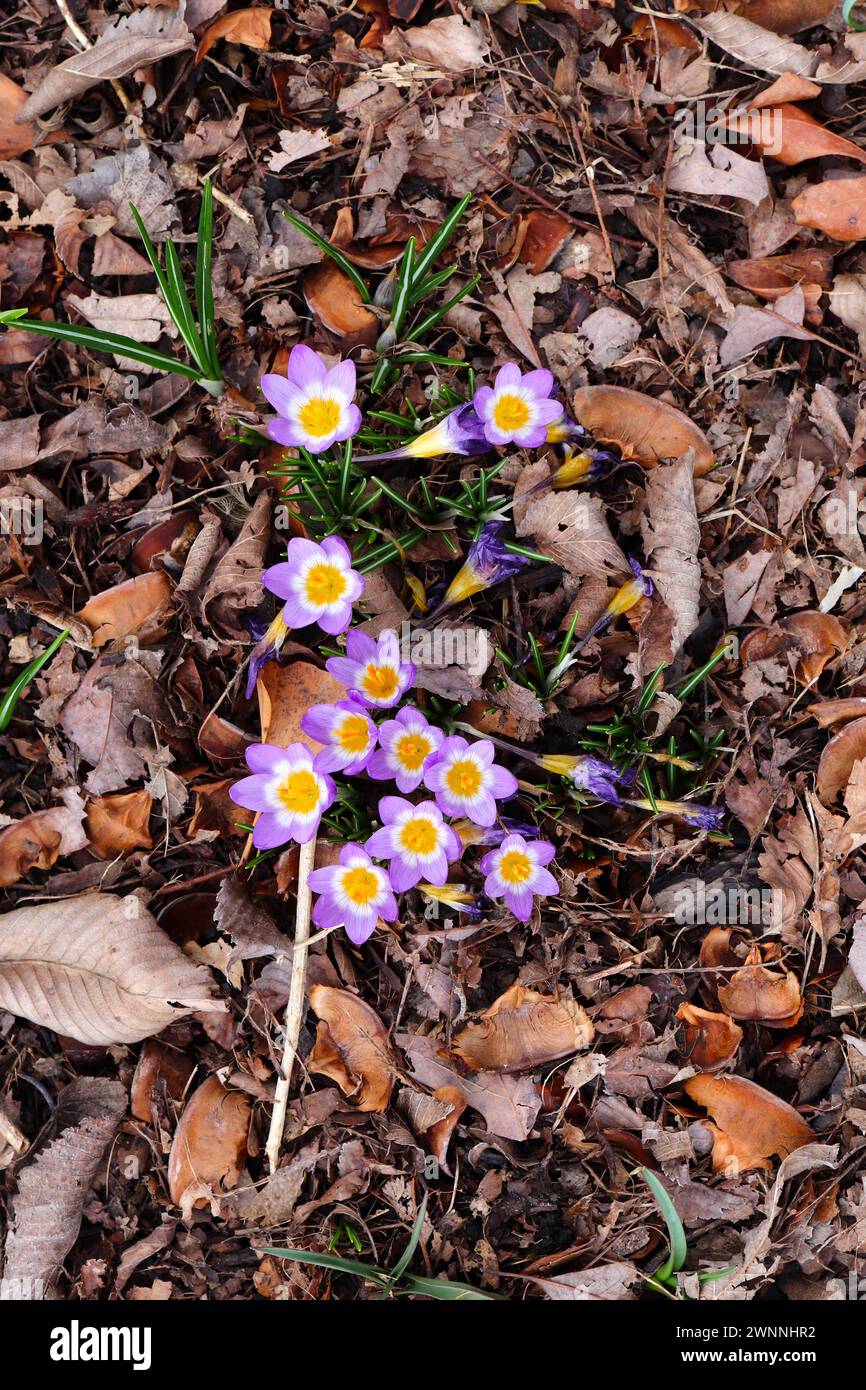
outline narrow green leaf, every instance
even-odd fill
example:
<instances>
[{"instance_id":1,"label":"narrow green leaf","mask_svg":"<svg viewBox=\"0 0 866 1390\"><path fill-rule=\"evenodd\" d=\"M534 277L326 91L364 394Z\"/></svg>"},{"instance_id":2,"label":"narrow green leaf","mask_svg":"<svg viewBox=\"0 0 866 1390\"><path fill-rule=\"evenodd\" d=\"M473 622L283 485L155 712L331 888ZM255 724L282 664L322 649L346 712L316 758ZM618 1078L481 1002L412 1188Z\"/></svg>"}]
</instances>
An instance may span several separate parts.
<instances>
[{"instance_id":1,"label":"narrow green leaf","mask_svg":"<svg viewBox=\"0 0 866 1390\"><path fill-rule=\"evenodd\" d=\"M682 1221L670 1196L658 1176L645 1166L640 1170L667 1225L670 1245L670 1255L662 1268L655 1271L653 1278L666 1281L683 1267L687 1256L687 1241Z\"/></svg>"},{"instance_id":2,"label":"narrow green leaf","mask_svg":"<svg viewBox=\"0 0 866 1390\"><path fill-rule=\"evenodd\" d=\"M416 1293L441 1301L507 1301L502 1296L486 1292L465 1284L413 1275L409 1275L404 1277L403 1286L407 1292Z\"/></svg>"},{"instance_id":3,"label":"narrow green leaf","mask_svg":"<svg viewBox=\"0 0 866 1390\"><path fill-rule=\"evenodd\" d=\"M22 330L65 341L94 350L132 359L159 370L183 375L196 382L201 378L199 370L124 336L85 326L30 319L16 319L11 325Z\"/></svg>"},{"instance_id":4,"label":"narrow green leaf","mask_svg":"<svg viewBox=\"0 0 866 1390\"><path fill-rule=\"evenodd\" d=\"M412 328L411 335L413 340L422 338L432 328L438 324L445 315L471 293L479 283L481 278L480 274L476 274L471 280L442 305L433 311L416 326Z\"/></svg>"},{"instance_id":5,"label":"narrow green leaf","mask_svg":"<svg viewBox=\"0 0 866 1390\"><path fill-rule=\"evenodd\" d=\"M283 215L295 228L306 236L334 261L338 266L353 282L358 290L363 303L368 304L371 299L367 286L355 267L345 256L341 251L326 240L308 224L288 211L284 211Z\"/></svg>"},{"instance_id":6,"label":"narrow green leaf","mask_svg":"<svg viewBox=\"0 0 866 1390\"><path fill-rule=\"evenodd\" d=\"M12 718L20 696L26 687L44 667L58 649L69 634L68 629L63 629L52 641L43 653L26 666L7 690L0 701L0 731L5 731Z\"/></svg>"},{"instance_id":7,"label":"narrow green leaf","mask_svg":"<svg viewBox=\"0 0 866 1390\"><path fill-rule=\"evenodd\" d=\"M416 245L414 235L408 239L400 266L400 270L391 310L391 328L398 337L408 308L408 298L411 281L413 259Z\"/></svg>"},{"instance_id":8,"label":"narrow green leaf","mask_svg":"<svg viewBox=\"0 0 866 1390\"><path fill-rule=\"evenodd\" d=\"M158 254L144 223L135 205L130 203L130 210L135 221L149 261L156 277L160 290L168 307L170 299L170 292L167 280L159 260Z\"/></svg>"},{"instance_id":9,"label":"narrow green leaf","mask_svg":"<svg viewBox=\"0 0 866 1390\"><path fill-rule=\"evenodd\" d=\"M213 189L210 177L203 180L203 185L198 230L195 282L196 306L200 331L205 347L210 372L216 377L222 376L218 358L212 273L213 235Z\"/></svg>"},{"instance_id":10,"label":"narrow green leaf","mask_svg":"<svg viewBox=\"0 0 866 1390\"><path fill-rule=\"evenodd\" d=\"M418 1245L428 1204L428 1195L425 1194L420 1206L405 1250L391 1271L391 1278L396 1281L402 1277L412 1258Z\"/></svg>"},{"instance_id":11,"label":"narrow green leaf","mask_svg":"<svg viewBox=\"0 0 866 1390\"><path fill-rule=\"evenodd\" d=\"M386 1288L390 1286L390 1279L386 1272L376 1266L327 1253L281 1248L265 1248L264 1253L280 1258L313 1265L371 1280Z\"/></svg>"},{"instance_id":12,"label":"narrow green leaf","mask_svg":"<svg viewBox=\"0 0 866 1390\"><path fill-rule=\"evenodd\" d=\"M191 356L198 366L202 375L207 376L210 370L204 347L195 325L192 309L183 279L178 253L173 241L169 237L165 244L166 273L171 296L167 303L172 317Z\"/></svg>"},{"instance_id":13,"label":"narrow green leaf","mask_svg":"<svg viewBox=\"0 0 866 1390\"><path fill-rule=\"evenodd\" d=\"M450 212L441 226L417 257L413 270L412 282L416 286L431 268L437 258L447 245L472 198L472 194L467 194Z\"/></svg>"}]
</instances>

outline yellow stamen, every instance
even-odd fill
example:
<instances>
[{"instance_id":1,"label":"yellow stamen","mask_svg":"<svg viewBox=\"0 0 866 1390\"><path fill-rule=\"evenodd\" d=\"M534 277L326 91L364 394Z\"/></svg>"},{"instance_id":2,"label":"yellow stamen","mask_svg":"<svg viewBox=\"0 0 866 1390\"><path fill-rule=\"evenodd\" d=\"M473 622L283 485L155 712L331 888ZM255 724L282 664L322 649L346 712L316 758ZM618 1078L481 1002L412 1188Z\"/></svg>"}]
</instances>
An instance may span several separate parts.
<instances>
[{"instance_id":1,"label":"yellow stamen","mask_svg":"<svg viewBox=\"0 0 866 1390\"><path fill-rule=\"evenodd\" d=\"M339 567L324 562L313 565L307 573L305 583L306 598L309 603L318 606L324 606L337 601L344 596L347 586L346 576Z\"/></svg>"},{"instance_id":2,"label":"yellow stamen","mask_svg":"<svg viewBox=\"0 0 866 1390\"><path fill-rule=\"evenodd\" d=\"M402 737L396 745L396 752L398 760L404 769L411 772L419 771L424 761L432 750L432 744L430 740L422 735L409 734Z\"/></svg>"},{"instance_id":3,"label":"yellow stamen","mask_svg":"<svg viewBox=\"0 0 866 1390\"><path fill-rule=\"evenodd\" d=\"M493 407L493 420L498 429L505 433L516 432L526 426L530 418L530 411L525 401L516 394L506 393L498 398Z\"/></svg>"},{"instance_id":4,"label":"yellow stamen","mask_svg":"<svg viewBox=\"0 0 866 1390\"><path fill-rule=\"evenodd\" d=\"M340 415L340 406L337 401L325 398L313 397L304 404L299 413L298 418L300 425L309 436L319 439L333 434L339 425Z\"/></svg>"},{"instance_id":5,"label":"yellow stamen","mask_svg":"<svg viewBox=\"0 0 866 1390\"><path fill-rule=\"evenodd\" d=\"M352 903L357 906L366 906L376 897L379 886L377 876L368 868L361 866L357 866L344 873L341 884L343 891Z\"/></svg>"},{"instance_id":6,"label":"yellow stamen","mask_svg":"<svg viewBox=\"0 0 866 1390\"><path fill-rule=\"evenodd\" d=\"M367 695L376 700L389 700L396 694L398 687L398 679L396 670L391 666L371 664L366 667L362 681L363 689Z\"/></svg>"},{"instance_id":7,"label":"yellow stamen","mask_svg":"<svg viewBox=\"0 0 866 1390\"><path fill-rule=\"evenodd\" d=\"M399 835L401 847L408 852L425 857L431 855L437 847L438 837L437 828L433 821L424 817L419 817L407 821L400 830Z\"/></svg>"},{"instance_id":8,"label":"yellow stamen","mask_svg":"<svg viewBox=\"0 0 866 1390\"><path fill-rule=\"evenodd\" d=\"M300 770L289 774L277 790L277 795L285 810L293 814L304 816L310 815L318 806L319 798L319 786L317 778L311 771Z\"/></svg>"},{"instance_id":9,"label":"yellow stamen","mask_svg":"<svg viewBox=\"0 0 866 1390\"><path fill-rule=\"evenodd\" d=\"M504 882L516 885L524 883L531 877L533 866L531 861L525 853L513 849L502 856L499 867L499 873Z\"/></svg>"},{"instance_id":10,"label":"yellow stamen","mask_svg":"<svg viewBox=\"0 0 866 1390\"><path fill-rule=\"evenodd\" d=\"M482 779L480 770L475 762L469 759L465 759L454 762L445 775L445 781L448 788L453 794L462 798L473 798L480 789Z\"/></svg>"},{"instance_id":11,"label":"yellow stamen","mask_svg":"<svg viewBox=\"0 0 866 1390\"><path fill-rule=\"evenodd\" d=\"M356 714L346 714L337 728L337 740L341 747L348 753L360 755L366 751L369 741L369 731L367 721L363 716Z\"/></svg>"}]
</instances>

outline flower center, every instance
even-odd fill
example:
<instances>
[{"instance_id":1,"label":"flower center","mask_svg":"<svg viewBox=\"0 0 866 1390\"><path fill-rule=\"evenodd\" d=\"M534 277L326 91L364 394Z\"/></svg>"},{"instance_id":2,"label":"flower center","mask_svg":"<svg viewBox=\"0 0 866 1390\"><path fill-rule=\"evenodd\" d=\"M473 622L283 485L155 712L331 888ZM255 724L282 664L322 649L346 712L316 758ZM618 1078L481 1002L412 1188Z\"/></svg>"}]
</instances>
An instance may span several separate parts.
<instances>
[{"instance_id":1,"label":"flower center","mask_svg":"<svg viewBox=\"0 0 866 1390\"><path fill-rule=\"evenodd\" d=\"M445 780L449 791L462 798L470 798L475 796L481 787L482 775L477 765L473 760L465 759L454 762L446 773Z\"/></svg>"},{"instance_id":2,"label":"flower center","mask_svg":"<svg viewBox=\"0 0 866 1390\"><path fill-rule=\"evenodd\" d=\"M420 735L406 735L399 740L396 750L398 759L404 769L413 772L420 770L426 758L433 749L430 740Z\"/></svg>"},{"instance_id":3,"label":"flower center","mask_svg":"<svg viewBox=\"0 0 866 1390\"><path fill-rule=\"evenodd\" d=\"M379 887L378 876L371 870L363 866L357 866L346 871L342 877L342 889L350 901L356 906L367 906L377 895Z\"/></svg>"},{"instance_id":4,"label":"flower center","mask_svg":"<svg viewBox=\"0 0 866 1390\"><path fill-rule=\"evenodd\" d=\"M514 394L506 393L499 397L494 405L493 416L495 425L503 432L511 432L521 430L530 420L530 410L526 403L521 397Z\"/></svg>"},{"instance_id":5,"label":"flower center","mask_svg":"<svg viewBox=\"0 0 866 1390\"><path fill-rule=\"evenodd\" d=\"M365 670L362 683L365 693L372 698L378 700L385 700L390 699L396 694L398 686L397 672L393 667L382 665L377 665L370 663Z\"/></svg>"},{"instance_id":6,"label":"flower center","mask_svg":"<svg viewBox=\"0 0 866 1390\"><path fill-rule=\"evenodd\" d=\"M307 770L301 770L289 774L277 789L277 796L285 810L292 814L308 817L317 807L319 802L319 783L315 774Z\"/></svg>"},{"instance_id":7,"label":"flower center","mask_svg":"<svg viewBox=\"0 0 866 1390\"><path fill-rule=\"evenodd\" d=\"M306 598L309 603L318 606L325 606L340 600L346 592L347 584L346 576L338 566L325 563L318 563L311 566L306 576L305 584Z\"/></svg>"},{"instance_id":8,"label":"flower center","mask_svg":"<svg viewBox=\"0 0 866 1390\"><path fill-rule=\"evenodd\" d=\"M401 847L408 852L424 857L432 855L438 846L438 832L436 824L430 819L422 817L409 820L402 826L399 836Z\"/></svg>"},{"instance_id":9,"label":"flower center","mask_svg":"<svg viewBox=\"0 0 866 1390\"><path fill-rule=\"evenodd\" d=\"M525 883L531 877L533 867L532 862L527 854L518 850L512 850L503 855L499 867L500 876L504 882L515 885Z\"/></svg>"},{"instance_id":10,"label":"flower center","mask_svg":"<svg viewBox=\"0 0 866 1390\"><path fill-rule=\"evenodd\" d=\"M355 714L347 714L342 721L337 730L337 740L345 752L361 756L366 750L369 742L369 733L367 721L363 716Z\"/></svg>"},{"instance_id":11,"label":"flower center","mask_svg":"<svg viewBox=\"0 0 866 1390\"><path fill-rule=\"evenodd\" d=\"M300 410L298 417L300 425L309 436L320 439L334 433L338 427L340 419L340 407L338 402L332 399L313 397L306 402Z\"/></svg>"}]
</instances>

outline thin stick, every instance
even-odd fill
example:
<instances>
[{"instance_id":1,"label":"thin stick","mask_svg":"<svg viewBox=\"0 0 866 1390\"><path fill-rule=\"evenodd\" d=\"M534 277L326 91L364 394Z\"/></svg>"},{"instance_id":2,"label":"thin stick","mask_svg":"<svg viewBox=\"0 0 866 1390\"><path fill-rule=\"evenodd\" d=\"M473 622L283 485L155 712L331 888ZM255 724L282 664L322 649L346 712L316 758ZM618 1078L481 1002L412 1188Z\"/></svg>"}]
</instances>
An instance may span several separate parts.
<instances>
[{"instance_id":1,"label":"thin stick","mask_svg":"<svg viewBox=\"0 0 866 1390\"><path fill-rule=\"evenodd\" d=\"M289 1091L303 1013L310 925L311 897L308 878L315 864L316 842L314 838L300 847L297 892L297 906L290 989L285 1018L285 1035L280 1077L277 1082L274 1107L266 1147L266 1151L271 1171L276 1171L284 1132Z\"/></svg>"}]
</instances>

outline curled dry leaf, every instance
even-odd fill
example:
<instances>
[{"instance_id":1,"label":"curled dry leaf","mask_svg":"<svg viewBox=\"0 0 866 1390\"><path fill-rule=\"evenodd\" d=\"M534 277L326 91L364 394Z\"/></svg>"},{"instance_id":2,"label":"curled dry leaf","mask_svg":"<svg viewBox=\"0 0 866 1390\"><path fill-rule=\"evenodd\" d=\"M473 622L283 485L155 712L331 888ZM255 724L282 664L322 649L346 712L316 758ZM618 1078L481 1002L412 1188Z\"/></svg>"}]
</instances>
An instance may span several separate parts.
<instances>
[{"instance_id":1,"label":"curled dry leaf","mask_svg":"<svg viewBox=\"0 0 866 1390\"><path fill-rule=\"evenodd\" d=\"M450 1173L447 1161L447 1152L450 1138L468 1103L465 1093L455 1085L445 1085L438 1088L430 1095L421 1091L404 1089L398 1098L398 1107L406 1117L413 1131L446 1174Z\"/></svg>"},{"instance_id":2,"label":"curled dry leaf","mask_svg":"<svg viewBox=\"0 0 866 1390\"><path fill-rule=\"evenodd\" d=\"M76 852L87 845L87 836L83 830L84 803L76 788L67 788L63 795L62 805L28 815L4 828L0 833L0 887L10 887L33 869L49 869L60 856Z\"/></svg>"},{"instance_id":3,"label":"curled dry leaf","mask_svg":"<svg viewBox=\"0 0 866 1390\"><path fill-rule=\"evenodd\" d=\"M571 221L557 214L550 213L536 208L528 214L520 232L521 242L518 258L521 263L527 265L532 274L539 275L548 268L574 230Z\"/></svg>"},{"instance_id":4,"label":"curled dry leaf","mask_svg":"<svg viewBox=\"0 0 866 1390\"><path fill-rule=\"evenodd\" d=\"M685 1043L683 1052L688 1061L696 1067L707 1072L714 1071L731 1060L736 1054L743 1037L742 1029L727 1015L708 1011L687 1002L679 1007L676 1017L684 1023Z\"/></svg>"},{"instance_id":5,"label":"curled dry leaf","mask_svg":"<svg viewBox=\"0 0 866 1390\"><path fill-rule=\"evenodd\" d=\"M315 703L333 704L346 697L346 688L328 672L308 662L295 661L284 667L275 662L268 663L258 677L257 686L262 741L284 747L293 742L301 741L317 752L320 745L301 730L300 719Z\"/></svg>"},{"instance_id":6,"label":"curled dry leaf","mask_svg":"<svg viewBox=\"0 0 866 1390\"><path fill-rule=\"evenodd\" d=\"M830 806L847 785L855 764L866 756L866 716L847 724L829 740L820 757L817 774L817 784L819 796L824 805Z\"/></svg>"},{"instance_id":7,"label":"curled dry leaf","mask_svg":"<svg viewBox=\"0 0 866 1390\"><path fill-rule=\"evenodd\" d=\"M747 112L732 116L728 123L731 130L747 138L759 149L781 163L790 166L809 160L832 156L866 162L866 152L852 142L835 134L796 104L785 104L774 108L762 109L761 113Z\"/></svg>"},{"instance_id":8,"label":"curled dry leaf","mask_svg":"<svg viewBox=\"0 0 866 1390\"><path fill-rule=\"evenodd\" d=\"M387 1031L373 1009L350 991L323 985L314 985L310 992L310 1004L320 1020L314 1047L306 1063L310 1071L328 1076L338 1084L345 1095L351 1098L357 1109L365 1112L384 1111L389 1103L395 1076L395 1063Z\"/></svg>"},{"instance_id":9,"label":"curled dry leaf","mask_svg":"<svg viewBox=\"0 0 866 1390\"><path fill-rule=\"evenodd\" d=\"M821 292L832 287L833 253L827 249L809 248L792 251L786 254L731 262L727 270L728 275L737 284L769 302L774 302L783 297L797 284L802 288L806 305L805 320L810 323L820 323L822 319L820 304Z\"/></svg>"},{"instance_id":10,"label":"curled dry leaf","mask_svg":"<svg viewBox=\"0 0 866 1390\"><path fill-rule=\"evenodd\" d=\"M350 338L358 342L373 343L378 331L378 320L375 314L366 307L354 282L329 258L310 269L304 280L303 291L310 310L326 329L342 338Z\"/></svg>"},{"instance_id":11,"label":"curled dry leaf","mask_svg":"<svg viewBox=\"0 0 866 1390\"><path fill-rule=\"evenodd\" d=\"M173 1100L181 1099L195 1067L194 1059L186 1053L170 1047L155 1039L149 1039L143 1046L131 1085L130 1100L130 1109L133 1116L145 1123L153 1123L153 1107L163 1087L167 1096Z\"/></svg>"},{"instance_id":12,"label":"curled dry leaf","mask_svg":"<svg viewBox=\"0 0 866 1390\"><path fill-rule=\"evenodd\" d=\"M821 728L830 727L838 723L846 723L857 718L866 717L866 697L859 696L825 701L812 704L806 707L807 713L813 717Z\"/></svg>"},{"instance_id":13,"label":"curled dry leaf","mask_svg":"<svg viewBox=\"0 0 866 1390\"><path fill-rule=\"evenodd\" d=\"M63 1261L77 1239L87 1194L99 1170L104 1152L119 1124L126 1107L126 1091L119 1082L101 1078L80 1078L61 1091L56 1112L58 1137L20 1172L5 1249L4 1281L7 1288L16 1288L15 1297L25 1301L38 1300L50 1295Z\"/></svg>"},{"instance_id":14,"label":"curled dry leaf","mask_svg":"<svg viewBox=\"0 0 866 1390\"><path fill-rule=\"evenodd\" d=\"M152 805L151 795L145 789L133 792L92 799L87 806L86 825L91 851L100 859L109 860L138 848L151 848L153 843L149 828Z\"/></svg>"},{"instance_id":15,"label":"curled dry leaf","mask_svg":"<svg viewBox=\"0 0 866 1390\"><path fill-rule=\"evenodd\" d=\"M172 587L170 579L163 571L152 571L123 582L94 596L75 616L86 623L91 630L94 647L100 647L113 640L133 635L145 638L157 636L172 608Z\"/></svg>"},{"instance_id":16,"label":"curled dry leaf","mask_svg":"<svg viewBox=\"0 0 866 1390\"><path fill-rule=\"evenodd\" d=\"M261 577L271 530L271 498L267 492L261 492L245 518L239 534L216 565L202 596L202 611L209 626L215 626L244 641L248 639L248 631L243 624L242 615L260 604L263 596Z\"/></svg>"},{"instance_id":17,"label":"curled dry leaf","mask_svg":"<svg viewBox=\"0 0 866 1390\"><path fill-rule=\"evenodd\" d=\"M802 1016L804 1005L798 980L793 972L772 970L761 964L748 964L717 984L717 992L720 1004L732 1018L784 1029L792 1027Z\"/></svg>"},{"instance_id":18,"label":"curled dry leaf","mask_svg":"<svg viewBox=\"0 0 866 1390\"><path fill-rule=\"evenodd\" d=\"M730 7L748 18L751 22L777 34L791 35L819 24L830 15L838 0L741 0ZM701 6L709 9L715 6Z\"/></svg>"},{"instance_id":19,"label":"curled dry leaf","mask_svg":"<svg viewBox=\"0 0 866 1390\"><path fill-rule=\"evenodd\" d=\"M574 410L577 420L600 441L620 448L624 456L651 467L663 461L679 459L691 449L694 453L694 474L701 477L713 467L714 456L706 436L683 412L663 401L623 387L602 385L580 388L574 395Z\"/></svg>"},{"instance_id":20,"label":"curled dry leaf","mask_svg":"<svg viewBox=\"0 0 866 1390\"><path fill-rule=\"evenodd\" d=\"M405 1052L414 1078L438 1093L444 1088L457 1088L465 1097L468 1104L482 1115L491 1134L507 1139L522 1141L528 1138L541 1106L539 1091L530 1077L482 1071L471 1076L459 1076L441 1054L439 1041L432 1036L409 1032L397 1034L396 1042Z\"/></svg>"},{"instance_id":21,"label":"curled dry leaf","mask_svg":"<svg viewBox=\"0 0 866 1390\"><path fill-rule=\"evenodd\" d=\"M684 1082L684 1089L690 1097L709 1112L714 1121L713 1170L733 1175L752 1169L770 1169L773 1156L782 1158L815 1139L814 1132L793 1107L752 1081L736 1076L722 1077L700 1074Z\"/></svg>"},{"instance_id":22,"label":"curled dry leaf","mask_svg":"<svg viewBox=\"0 0 866 1390\"><path fill-rule=\"evenodd\" d=\"M515 983L473 1022L464 1027L453 1041L452 1052L474 1070L513 1072L529 1070L587 1047L592 1043L595 1030L585 1010L568 995L559 998L545 996Z\"/></svg>"},{"instance_id":23,"label":"curled dry leaf","mask_svg":"<svg viewBox=\"0 0 866 1390\"><path fill-rule=\"evenodd\" d=\"M813 684L833 657L844 650L848 641L845 629L836 616L806 609L787 616L769 628L752 630L744 640L741 647L741 659L744 664L769 659L793 648L800 653L795 668L795 677L804 687Z\"/></svg>"},{"instance_id":24,"label":"curled dry leaf","mask_svg":"<svg viewBox=\"0 0 866 1390\"><path fill-rule=\"evenodd\" d=\"M574 577L591 575L600 577L628 573L628 562L610 530L601 500L590 493L567 491L556 493L547 492L525 500L518 493L514 509L515 529L519 537L533 537L538 548ZM545 463L530 465L521 475L520 486L524 492L549 475Z\"/></svg>"},{"instance_id":25,"label":"curled dry leaf","mask_svg":"<svg viewBox=\"0 0 866 1390\"><path fill-rule=\"evenodd\" d=\"M225 1011L222 1002L212 998L210 978L205 970L192 965L133 894L124 898L98 893L62 902L19 908L0 917L0 1007L86 1044L132 1043L159 1032L171 1022L192 1011Z\"/></svg>"},{"instance_id":26,"label":"curled dry leaf","mask_svg":"<svg viewBox=\"0 0 866 1390\"><path fill-rule=\"evenodd\" d=\"M791 208L798 225L817 229L834 240L841 242L857 241L866 238L866 176L826 179L821 183L809 185L791 201Z\"/></svg>"},{"instance_id":27,"label":"curled dry leaf","mask_svg":"<svg viewBox=\"0 0 866 1390\"><path fill-rule=\"evenodd\" d=\"M206 1206L211 1197L227 1191L236 1186L246 1158L251 1109L250 1101L244 1093L227 1089L216 1076L210 1076L194 1093L186 1103L172 1143L168 1165L169 1187L172 1201L188 1214L193 1208Z\"/></svg>"},{"instance_id":28,"label":"curled dry leaf","mask_svg":"<svg viewBox=\"0 0 866 1390\"><path fill-rule=\"evenodd\" d=\"M273 8L243 8L221 15L205 32L196 51L195 64L200 63L218 40L224 38L230 42L266 52L270 46Z\"/></svg>"},{"instance_id":29,"label":"curled dry leaf","mask_svg":"<svg viewBox=\"0 0 866 1390\"><path fill-rule=\"evenodd\" d=\"M0 159L13 159L33 148L37 137L36 127L31 123L17 119L19 113L27 101L27 93L5 74L0 74Z\"/></svg>"}]
</instances>

